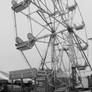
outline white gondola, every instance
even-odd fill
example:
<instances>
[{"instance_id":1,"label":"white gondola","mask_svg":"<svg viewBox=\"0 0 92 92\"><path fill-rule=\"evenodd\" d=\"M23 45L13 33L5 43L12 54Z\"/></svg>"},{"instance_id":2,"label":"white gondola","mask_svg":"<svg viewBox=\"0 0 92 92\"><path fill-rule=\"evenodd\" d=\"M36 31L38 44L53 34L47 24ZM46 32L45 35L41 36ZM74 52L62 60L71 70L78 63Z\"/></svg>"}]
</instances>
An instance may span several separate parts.
<instances>
[{"instance_id":1,"label":"white gondola","mask_svg":"<svg viewBox=\"0 0 92 92\"><path fill-rule=\"evenodd\" d=\"M17 48L17 49L22 51L30 49L35 45L35 41L29 42L30 41L26 41L20 44L15 44Z\"/></svg>"},{"instance_id":2,"label":"white gondola","mask_svg":"<svg viewBox=\"0 0 92 92\"><path fill-rule=\"evenodd\" d=\"M35 42L35 40L34 39L30 41L23 41L21 38L17 37L16 39L16 43L18 44L15 44L17 48L17 49L22 51L30 49L34 46Z\"/></svg>"},{"instance_id":3,"label":"white gondola","mask_svg":"<svg viewBox=\"0 0 92 92\"><path fill-rule=\"evenodd\" d=\"M79 70L85 70L87 66L87 65L82 66L84 65L78 65L77 68Z\"/></svg>"},{"instance_id":4,"label":"white gondola","mask_svg":"<svg viewBox=\"0 0 92 92\"><path fill-rule=\"evenodd\" d=\"M20 12L28 7L31 2L31 0L26 0L22 1L19 3L18 3L14 0L12 0L12 6L13 4L12 8L16 13Z\"/></svg>"},{"instance_id":5,"label":"white gondola","mask_svg":"<svg viewBox=\"0 0 92 92\"><path fill-rule=\"evenodd\" d=\"M85 63L86 64L82 65L77 64L76 66L78 70L85 70L88 65L85 61Z\"/></svg>"},{"instance_id":6,"label":"white gondola","mask_svg":"<svg viewBox=\"0 0 92 92\"><path fill-rule=\"evenodd\" d=\"M88 38L88 40L92 40L92 38Z\"/></svg>"},{"instance_id":7,"label":"white gondola","mask_svg":"<svg viewBox=\"0 0 92 92\"><path fill-rule=\"evenodd\" d=\"M85 70L86 68L86 66L77 66L77 69L80 70Z\"/></svg>"},{"instance_id":8,"label":"white gondola","mask_svg":"<svg viewBox=\"0 0 92 92\"><path fill-rule=\"evenodd\" d=\"M30 49L29 44L28 46L28 41L24 41L26 42L23 42L19 44L15 44L17 48L17 49L22 51Z\"/></svg>"},{"instance_id":9,"label":"white gondola","mask_svg":"<svg viewBox=\"0 0 92 92\"><path fill-rule=\"evenodd\" d=\"M70 11L71 11L75 10L77 5L77 3L73 4L75 5L69 6L66 8Z\"/></svg>"},{"instance_id":10,"label":"white gondola","mask_svg":"<svg viewBox=\"0 0 92 92\"><path fill-rule=\"evenodd\" d=\"M88 44L86 42L84 46L82 46L82 45L77 48L80 50L87 50L88 46Z\"/></svg>"},{"instance_id":11,"label":"white gondola","mask_svg":"<svg viewBox=\"0 0 92 92\"><path fill-rule=\"evenodd\" d=\"M82 65L76 67L78 68L76 69L81 70L85 70L87 66L80 66Z\"/></svg>"},{"instance_id":12,"label":"white gondola","mask_svg":"<svg viewBox=\"0 0 92 92\"><path fill-rule=\"evenodd\" d=\"M82 50L87 50L88 46L88 44L84 44L86 45L83 47L82 46Z\"/></svg>"},{"instance_id":13,"label":"white gondola","mask_svg":"<svg viewBox=\"0 0 92 92\"><path fill-rule=\"evenodd\" d=\"M77 30L82 30L85 26L85 24L83 22L82 24L77 26L78 25L74 25L74 28Z\"/></svg>"},{"instance_id":14,"label":"white gondola","mask_svg":"<svg viewBox=\"0 0 92 92\"><path fill-rule=\"evenodd\" d=\"M16 37L16 43L19 44L23 43L24 42L20 37Z\"/></svg>"},{"instance_id":15,"label":"white gondola","mask_svg":"<svg viewBox=\"0 0 92 92\"><path fill-rule=\"evenodd\" d=\"M32 33L28 33L27 36L28 40L31 41L35 39L35 38Z\"/></svg>"}]
</instances>

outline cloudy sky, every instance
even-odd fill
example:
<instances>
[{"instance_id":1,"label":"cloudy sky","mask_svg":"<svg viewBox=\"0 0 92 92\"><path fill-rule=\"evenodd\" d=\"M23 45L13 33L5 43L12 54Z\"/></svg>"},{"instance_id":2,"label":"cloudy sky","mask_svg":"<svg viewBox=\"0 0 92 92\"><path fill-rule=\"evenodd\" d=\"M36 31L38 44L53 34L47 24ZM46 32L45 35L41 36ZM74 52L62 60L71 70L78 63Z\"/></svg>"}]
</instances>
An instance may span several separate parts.
<instances>
[{"instance_id":1,"label":"cloudy sky","mask_svg":"<svg viewBox=\"0 0 92 92\"><path fill-rule=\"evenodd\" d=\"M28 67L24 60L24 59L20 52L16 50L15 45L14 37L15 37L14 31L13 20L13 16L11 8L11 0L1 0L0 5L0 70L7 72L12 71L10 70L21 69L26 68ZM85 22L86 24L87 33L88 37L92 37L92 0L77 0L81 11ZM89 60L92 65L91 61L92 63L92 41L89 41Z\"/></svg>"}]
</instances>

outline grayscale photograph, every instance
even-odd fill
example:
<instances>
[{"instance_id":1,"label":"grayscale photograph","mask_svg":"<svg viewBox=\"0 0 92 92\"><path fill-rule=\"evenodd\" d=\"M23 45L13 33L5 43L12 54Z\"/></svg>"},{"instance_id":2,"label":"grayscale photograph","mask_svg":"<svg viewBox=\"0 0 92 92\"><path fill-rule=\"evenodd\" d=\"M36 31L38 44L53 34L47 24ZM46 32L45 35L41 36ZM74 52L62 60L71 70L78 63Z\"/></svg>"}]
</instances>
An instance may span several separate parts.
<instances>
[{"instance_id":1,"label":"grayscale photograph","mask_svg":"<svg viewBox=\"0 0 92 92\"><path fill-rule=\"evenodd\" d=\"M0 92L92 92L92 23L92 10L91 12L92 6L92 0L1 0L0 7L0 31L1 29L0 36Z\"/></svg>"}]
</instances>

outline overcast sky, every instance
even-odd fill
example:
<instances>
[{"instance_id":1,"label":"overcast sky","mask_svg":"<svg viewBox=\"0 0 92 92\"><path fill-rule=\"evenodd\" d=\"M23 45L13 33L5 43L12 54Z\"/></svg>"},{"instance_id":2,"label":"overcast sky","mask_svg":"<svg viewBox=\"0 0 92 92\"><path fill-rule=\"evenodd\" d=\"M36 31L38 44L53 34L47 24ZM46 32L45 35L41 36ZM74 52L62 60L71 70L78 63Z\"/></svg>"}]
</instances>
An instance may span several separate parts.
<instances>
[{"instance_id":1,"label":"overcast sky","mask_svg":"<svg viewBox=\"0 0 92 92\"><path fill-rule=\"evenodd\" d=\"M14 37L15 37L14 31L13 20L13 16L11 8L11 0L1 0L0 5L0 70L7 72L13 70L18 69L16 70L21 69L23 69L28 67L24 60L24 59L20 52L16 50L15 45ZM92 37L92 0L77 0L81 11L85 22L86 23L87 33L88 37ZM89 60L92 65L91 61L92 63L92 41L89 41Z\"/></svg>"}]
</instances>

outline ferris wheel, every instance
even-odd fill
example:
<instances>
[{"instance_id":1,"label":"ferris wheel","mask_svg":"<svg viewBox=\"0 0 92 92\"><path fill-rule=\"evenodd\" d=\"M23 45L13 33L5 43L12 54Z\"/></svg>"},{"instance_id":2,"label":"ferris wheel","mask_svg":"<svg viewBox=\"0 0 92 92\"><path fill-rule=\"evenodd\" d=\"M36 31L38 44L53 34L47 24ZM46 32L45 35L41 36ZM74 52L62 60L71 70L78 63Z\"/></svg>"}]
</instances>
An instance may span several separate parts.
<instances>
[{"instance_id":1,"label":"ferris wheel","mask_svg":"<svg viewBox=\"0 0 92 92\"><path fill-rule=\"evenodd\" d=\"M38 67L41 69L51 69L52 71L56 71L59 69L69 74L71 74L73 68L77 68L75 69L78 74L80 74L80 71L84 71L88 66L92 71L92 69L88 60L87 54L88 46L87 35L85 25L85 23L82 16L78 5L76 1L74 0L16 0L18 1L13 0L12 3L12 8L14 15L14 20L15 32L16 36L15 38L16 44L16 48L21 52L29 66L31 69L31 66L34 62L34 67L37 63L37 67Z\"/></svg>"}]
</instances>

